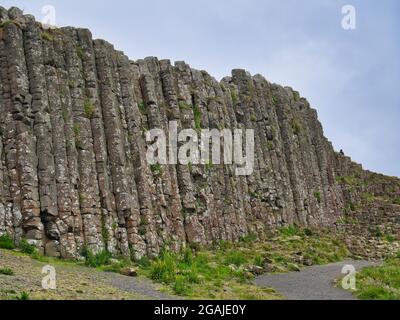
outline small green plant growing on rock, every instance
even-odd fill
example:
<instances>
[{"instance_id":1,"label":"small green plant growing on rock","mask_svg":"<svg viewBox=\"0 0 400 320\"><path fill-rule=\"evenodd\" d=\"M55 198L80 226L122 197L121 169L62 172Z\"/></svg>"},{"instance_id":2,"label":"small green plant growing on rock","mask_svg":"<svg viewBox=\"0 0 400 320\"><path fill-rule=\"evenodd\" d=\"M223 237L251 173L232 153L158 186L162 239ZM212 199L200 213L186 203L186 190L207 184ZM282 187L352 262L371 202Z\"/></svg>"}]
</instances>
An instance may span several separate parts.
<instances>
[{"instance_id":1,"label":"small green plant growing on rock","mask_svg":"<svg viewBox=\"0 0 400 320\"><path fill-rule=\"evenodd\" d=\"M8 19L4 20L4 21L0 23L0 28L3 28L8 26L9 25L13 24L19 27L21 27L21 25L18 21L10 19Z\"/></svg>"},{"instance_id":2,"label":"small green plant growing on rock","mask_svg":"<svg viewBox=\"0 0 400 320\"><path fill-rule=\"evenodd\" d=\"M95 108L93 104L90 100L91 99L86 99L84 103L84 111L86 118L91 119L92 119L95 113Z\"/></svg>"},{"instance_id":3,"label":"small green plant growing on rock","mask_svg":"<svg viewBox=\"0 0 400 320\"><path fill-rule=\"evenodd\" d=\"M200 132L201 128L201 112L198 106L193 106L193 110L194 118L195 128L197 132Z\"/></svg>"},{"instance_id":4,"label":"small green plant growing on rock","mask_svg":"<svg viewBox=\"0 0 400 320\"><path fill-rule=\"evenodd\" d=\"M142 114L143 115L147 115L147 108L146 104L142 101L138 103L138 106L139 110Z\"/></svg>"},{"instance_id":5,"label":"small green plant growing on rock","mask_svg":"<svg viewBox=\"0 0 400 320\"><path fill-rule=\"evenodd\" d=\"M8 268L0 268L0 274L3 275L10 276L14 276L15 274L12 269Z\"/></svg>"},{"instance_id":6,"label":"small green plant growing on rock","mask_svg":"<svg viewBox=\"0 0 400 320\"><path fill-rule=\"evenodd\" d=\"M23 238L20 242L19 247L23 253L30 254L34 254L36 251L36 247L30 244L24 239Z\"/></svg>"},{"instance_id":7,"label":"small green plant growing on rock","mask_svg":"<svg viewBox=\"0 0 400 320\"><path fill-rule=\"evenodd\" d=\"M7 234L2 234L4 235L0 236L0 248L5 249L11 250L15 248L14 242L12 238Z\"/></svg>"},{"instance_id":8,"label":"small green plant growing on rock","mask_svg":"<svg viewBox=\"0 0 400 320\"><path fill-rule=\"evenodd\" d=\"M191 110L192 108L190 105L184 102L179 102L179 104L178 105L181 110Z\"/></svg>"},{"instance_id":9,"label":"small green plant growing on rock","mask_svg":"<svg viewBox=\"0 0 400 320\"><path fill-rule=\"evenodd\" d=\"M314 196L318 203L319 205L321 202L321 192L319 191L314 191Z\"/></svg>"},{"instance_id":10,"label":"small green plant growing on rock","mask_svg":"<svg viewBox=\"0 0 400 320\"><path fill-rule=\"evenodd\" d=\"M150 168L154 176L158 178L162 176L163 174L163 170L160 164L158 162L157 164L151 165Z\"/></svg>"},{"instance_id":11,"label":"small green plant growing on rock","mask_svg":"<svg viewBox=\"0 0 400 320\"><path fill-rule=\"evenodd\" d=\"M290 237L298 235L300 232L299 228L297 226L293 225L288 225L290 226L280 228L278 229L279 233L283 236Z\"/></svg>"},{"instance_id":12,"label":"small green plant growing on rock","mask_svg":"<svg viewBox=\"0 0 400 320\"><path fill-rule=\"evenodd\" d=\"M235 91L236 90L231 89L231 99L233 104L236 105L238 102L238 97Z\"/></svg>"},{"instance_id":13,"label":"small green plant growing on rock","mask_svg":"<svg viewBox=\"0 0 400 320\"><path fill-rule=\"evenodd\" d=\"M273 143L271 142L267 142L266 145L266 149L269 151L273 151L274 149L275 148Z\"/></svg>"},{"instance_id":14,"label":"small green plant growing on rock","mask_svg":"<svg viewBox=\"0 0 400 320\"><path fill-rule=\"evenodd\" d=\"M79 58L82 59L83 55L84 52L82 47L80 46L79 46L76 48L76 52Z\"/></svg>"},{"instance_id":15,"label":"small green plant growing on rock","mask_svg":"<svg viewBox=\"0 0 400 320\"><path fill-rule=\"evenodd\" d=\"M42 32L41 35L42 39L43 39L47 41L51 42L55 39L54 38L49 32Z\"/></svg>"},{"instance_id":16,"label":"small green plant growing on rock","mask_svg":"<svg viewBox=\"0 0 400 320\"><path fill-rule=\"evenodd\" d=\"M107 250L103 250L95 254L88 248L86 246L83 250L82 254L85 259L85 262L86 266L94 268L106 265L110 263L111 255Z\"/></svg>"},{"instance_id":17,"label":"small green plant growing on rock","mask_svg":"<svg viewBox=\"0 0 400 320\"><path fill-rule=\"evenodd\" d=\"M292 122L292 128L295 135L298 135L301 131L301 126L298 120L294 119Z\"/></svg>"}]
</instances>

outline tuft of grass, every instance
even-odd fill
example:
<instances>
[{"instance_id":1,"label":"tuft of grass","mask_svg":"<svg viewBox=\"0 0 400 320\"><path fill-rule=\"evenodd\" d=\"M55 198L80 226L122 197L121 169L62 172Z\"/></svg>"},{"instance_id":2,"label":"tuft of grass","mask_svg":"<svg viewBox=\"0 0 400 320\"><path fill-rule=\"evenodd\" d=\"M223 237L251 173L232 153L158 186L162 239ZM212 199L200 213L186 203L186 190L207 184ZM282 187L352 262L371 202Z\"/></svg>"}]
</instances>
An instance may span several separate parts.
<instances>
[{"instance_id":1,"label":"tuft of grass","mask_svg":"<svg viewBox=\"0 0 400 320\"><path fill-rule=\"evenodd\" d=\"M81 46L77 46L79 47L76 47L76 52L79 58L82 59L84 52L83 48Z\"/></svg>"},{"instance_id":2,"label":"tuft of grass","mask_svg":"<svg viewBox=\"0 0 400 320\"><path fill-rule=\"evenodd\" d=\"M193 106L193 110L194 118L195 128L197 132L200 132L201 128L201 112L198 106L194 105L196 106Z\"/></svg>"},{"instance_id":3,"label":"tuft of grass","mask_svg":"<svg viewBox=\"0 0 400 320\"><path fill-rule=\"evenodd\" d=\"M158 164L151 165L150 168L153 174L156 178L158 178L162 177L163 173L163 169L161 165L157 163Z\"/></svg>"},{"instance_id":4,"label":"tuft of grass","mask_svg":"<svg viewBox=\"0 0 400 320\"><path fill-rule=\"evenodd\" d=\"M138 103L138 107L140 111L142 114L143 115L147 115L147 113L148 113L146 104L142 101L143 102Z\"/></svg>"},{"instance_id":5,"label":"tuft of grass","mask_svg":"<svg viewBox=\"0 0 400 320\"><path fill-rule=\"evenodd\" d=\"M233 105L236 105L238 102L238 97L236 93L232 88L231 90L231 98Z\"/></svg>"},{"instance_id":6,"label":"tuft of grass","mask_svg":"<svg viewBox=\"0 0 400 320\"><path fill-rule=\"evenodd\" d=\"M314 196L318 203L319 205L321 202L321 192L319 191L314 191Z\"/></svg>"},{"instance_id":7,"label":"tuft of grass","mask_svg":"<svg viewBox=\"0 0 400 320\"><path fill-rule=\"evenodd\" d=\"M45 31L41 33L41 35L42 39L43 39L47 41L52 42L54 39L53 35L52 35L48 32Z\"/></svg>"},{"instance_id":8,"label":"tuft of grass","mask_svg":"<svg viewBox=\"0 0 400 320\"><path fill-rule=\"evenodd\" d=\"M110 264L111 256L111 255L107 250L103 250L98 253L94 254L89 248L85 247L83 250L82 254L85 259L85 265L89 267L95 268Z\"/></svg>"},{"instance_id":9,"label":"tuft of grass","mask_svg":"<svg viewBox=\"0 0 400 320\"><path fill-rule=\"evenodd\" d=\"M23 238L20 242L19 247L23 253L29 254L30 255L35 253L36 252L36 248L35 246L30 244L24 239Z\"/></svg>"},{"instance_id":10,"label":"tuft of grass","mask_svg":"<svg viewBox=\"0 0 400 320\"><path fill-rule=\"evenodd\" d=\"M0 28L3 28L9 25L13 24L21 28L21 24L18 21L10 19L7 19L1 22L0 23Z\"/></svg>"},{"instance_id":11,"label":"tuft of grass","mask_svg":"<svg viewBox=\"0 0 400 320\"><path fill-rule=\"evenodd\" d=\"M0 268L0 274L3 275L10 276L14 276L15 274L13 270L9 268Z\"/></svg>"},{"instance_id":12,"label":"tuft of grass","mask_svg":"<svg viewBox=\"0 0 400 320\"><path fill-rule=\"evenodd\" d=\"M2 234L4 235L0 236L0 248L5 249L11 250L15 248L15 245L13 240L10 236L9 234Z\"/></svg>"},{"instance_id":13,"label":"tuft of grass","mask_svg":"<svg viewBox=\"0 0 400 320\"><path fill-rule=\"evenodd\" d=\"M300 230L297 226L293 225L290 225L286 227L279 228L278 231L281 235L286 237L290 237L294 236L299 235L300 231Z\"/></svg>"},{"instance_id":14,"label":"tuft of grass","mask_svg":"<svg viewBox=\"0 0 400 320\"><path fill-rule=\"evenodd\" d=\"M30 300L30 297L28 293L24 291L20 293L20 295L16 297L18 301L19 300Z\"/></svg>"},{"instance_id":15,"label":"tuft of grass","mask_svg":"<svg viewBox=\"0 0 400 320\"><path fill-rule=\"evenodd\" d=\"M225 262L226 265L231 265L240 266L246 262L246 258L243 252L236 250L232 249L234 250L230 250L226 255Z\"/></svg>"},{"instance_id":16,"label":"tuft of grass","mask_svg":"<svg viewBox=\"0 0 400 320\"><path fill-rule=\"evenodd\" d=\"M179 102L179 104L178 105L180 110L192 110L192 109L191 105L188 104L184 102Z\"/></svg>"},{"instance_id":17,"label":"tuft of grass","mask_svg":"<svg viewBox=\"0 0 400 320\"><path fill-rule=\"evenodd\" d=\"M292 125L291 124L293 131L295 135L298 135L301 131L301 126L298 120L294 119L293 118Z\"/></svg>"}]
</instances>

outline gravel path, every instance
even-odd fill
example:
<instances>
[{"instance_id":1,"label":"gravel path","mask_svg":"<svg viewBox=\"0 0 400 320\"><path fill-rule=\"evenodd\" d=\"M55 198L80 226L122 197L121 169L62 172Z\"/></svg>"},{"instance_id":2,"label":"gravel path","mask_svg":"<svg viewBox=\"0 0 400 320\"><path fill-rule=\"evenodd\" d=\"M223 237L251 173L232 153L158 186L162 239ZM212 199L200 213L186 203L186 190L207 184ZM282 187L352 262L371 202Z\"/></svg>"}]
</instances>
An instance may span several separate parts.
<instances>
[{"instance_id":1,"label":"gravel path","mask_svg":"<svg viewBox=\"0 0 400 320\"><path fill-rule=\"evenodd\" d=\"M359 261L350 260L321 266L313 266L305 269L299 272L292 272L284 274L274 274L258 276L255 280L256 285L263 287L270 287L275 289L288 300L352 300L357 299L348 291L334 287L334 281L342 276L341 271L344 265L353 265L358 272L363 267L380 264L378 262L366 261Z\"/></svg>"},{"instance_id":2,"label":"gravel path","mask_svg":"<svg viewBox=\"0 0 400 320\"><path fill-rule=\"evenodd\" d=\"M173 299L177 297L168 295L159 291L159 286L151 281L141 277L128 277L115 273L100 272L94 269L72 263L57 261L46 263L35 260L27 256L14 253L10 251L0 249L0 268L9 268L15 273L10 276L0 274L0 300L5 299L12 299L24 292L28 293L31 299L66 300L105 300L116 299L114 300ZM43 277L42 268L48 264L54 266L56 271L57 285L57 290L43 290L41 283Z\"/></svg>"},{"instance_id":3,"label":"gravel path","mask_svg":"<svg viewBox=\"0 0 400 320\"><path fill-rule=\"evenodd\" d=\"M138 294L145 296L149 299L162 300L170 300L183 299L173 296L169 295L160 291L157 287L158 286L147 279L137 277L133 278L124 276L114 273L110 273L102 272L103 276L108 280L110 285L121 290Z\"/></svg>"}]
</instances>

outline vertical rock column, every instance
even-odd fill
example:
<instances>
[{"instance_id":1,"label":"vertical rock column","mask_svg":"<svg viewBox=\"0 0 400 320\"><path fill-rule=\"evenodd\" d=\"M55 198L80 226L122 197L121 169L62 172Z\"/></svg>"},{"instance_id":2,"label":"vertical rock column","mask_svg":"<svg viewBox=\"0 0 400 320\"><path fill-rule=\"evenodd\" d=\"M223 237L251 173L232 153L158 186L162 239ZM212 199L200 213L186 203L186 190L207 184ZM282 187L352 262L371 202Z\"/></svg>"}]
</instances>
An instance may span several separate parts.
<instances>
[{"instance_id":1,"label":"vertical rock column","mask_svg":"<svg viewBox=\"0 0 400 320\"><path fill-rule=\"evenodd\" d=\"M36 139L33 133L33 127L34 117L31 106L32 101L32 97L29 91L29 83L24 52L23 34L21 29L16 24L12 23L5 26L5 49L7 53L8 78L10 89L10 102L7 119L7 137L8 141L7 145L8 153L7 157L8 167L8 171L10 175L10 189L14 204L13 213L13 218L15 226L19 224L17 222L22 213L22 226L27 238L31 243L35 243L38 247L42 247L42 238L43 226L41 222L37 172ZM22 16L22 12L16 12L10 18L17 20ZM22 235L20 229L15 229L16 233L15 237L17 241Z\"/></svg>"}]
</instances>

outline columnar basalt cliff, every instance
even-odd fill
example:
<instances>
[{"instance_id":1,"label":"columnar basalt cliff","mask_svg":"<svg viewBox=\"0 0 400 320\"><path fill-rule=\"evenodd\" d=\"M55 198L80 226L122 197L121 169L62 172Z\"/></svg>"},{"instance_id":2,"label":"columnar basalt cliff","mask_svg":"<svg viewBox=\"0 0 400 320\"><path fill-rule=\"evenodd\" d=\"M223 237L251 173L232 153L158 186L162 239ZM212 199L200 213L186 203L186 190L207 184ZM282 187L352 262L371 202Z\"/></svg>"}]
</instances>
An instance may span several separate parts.
<instances>
[{"instance_id":1,"label":"columnar basalt cliff","mask_svg":"<svg viewBox=\"0 0 400 320\"><path fill-rule=\"evenodd\" d=\"M68 27L46 30L29 15L25 15L17 8L0 10L0 234L9 233L17 243L23 238L36 245L44 254L69 258L78 257L85 245L95 252L106 248L112 253L140 258L145 255L154 256L166 247L176 251L189 244L207 244L221 240L236 241L250 233L262 238L266 231L288 224L319 228L328 227L335 228L349 216L360 220L360 232L376 225L398 232L400 206L393 199L399 199L400 180L365 171L341 153L336 153L331 144L325 137L316 112L295 90L270 83L260 75L252 76L242 70L233 70L232 75L218 82L204 71L194 70L183 62L172 63L151 57L132 62L125 55L103 40L93 40L89 30ZM166 128L171 120L177 121L180 128L255 128L255 170L251 176L236 176L232 165L195 166L173 165L151 166L147 163L145 133L152 128Z\"/></svg>"}]
</instances>

